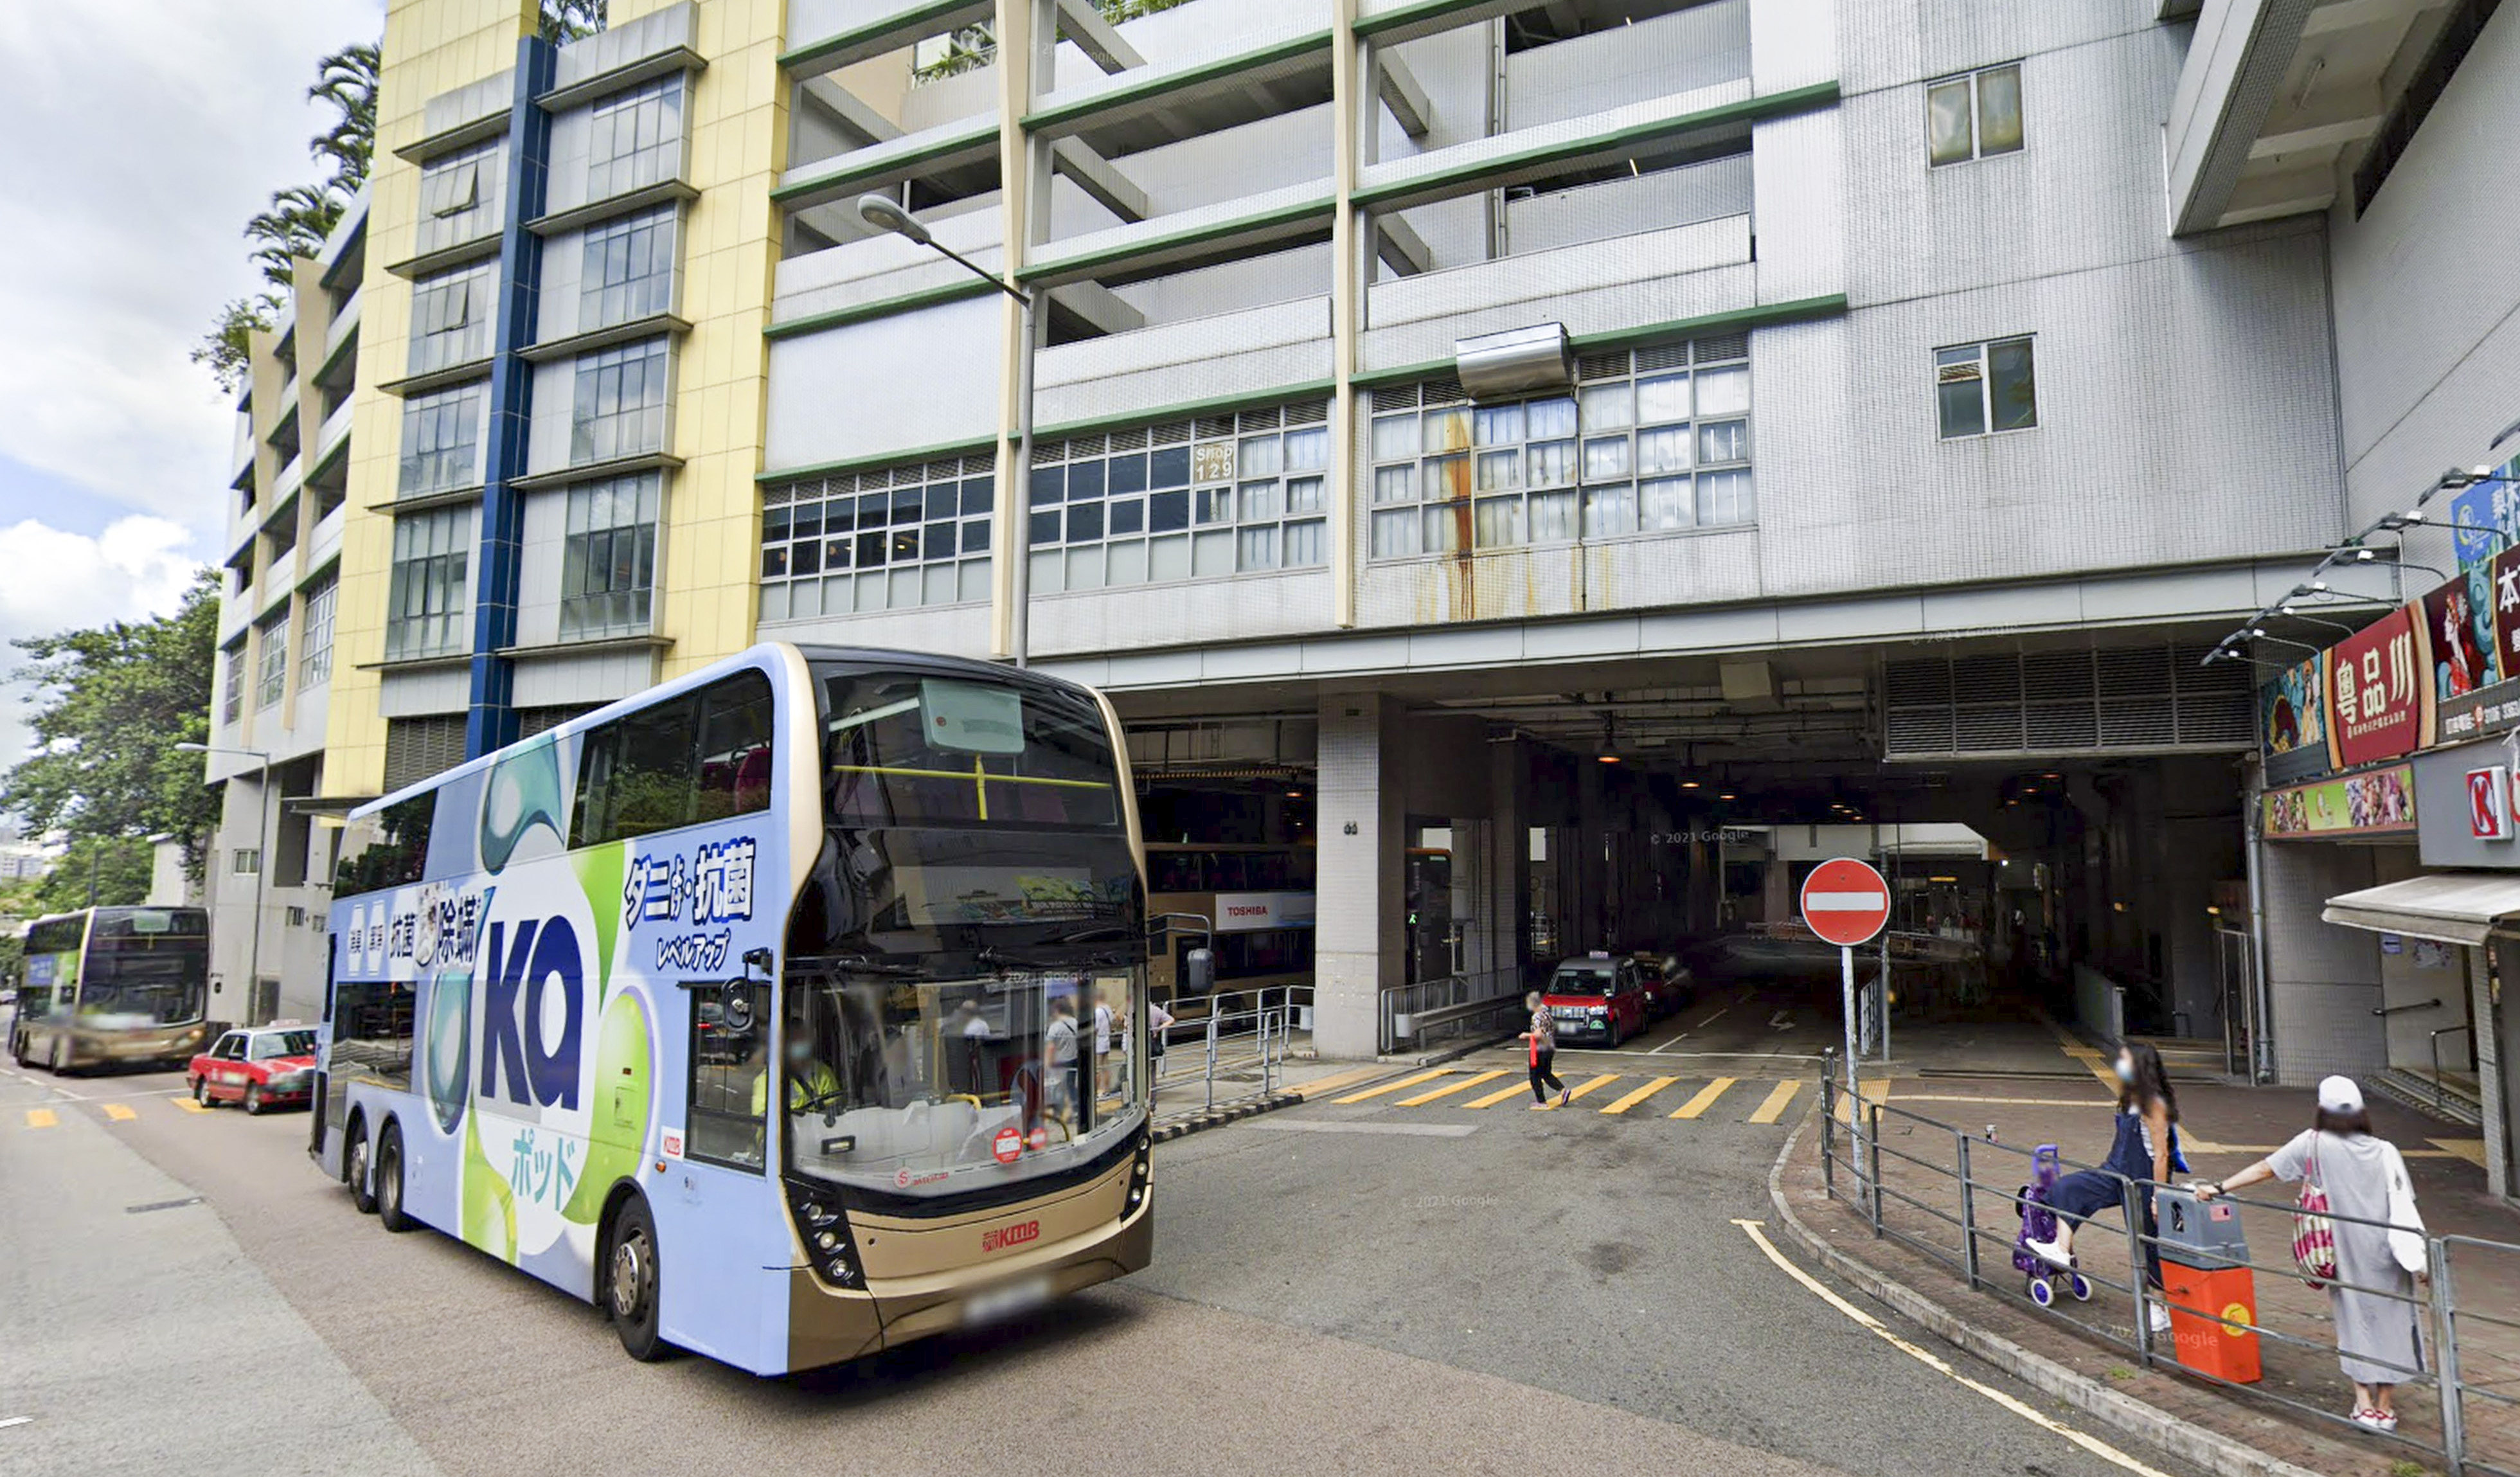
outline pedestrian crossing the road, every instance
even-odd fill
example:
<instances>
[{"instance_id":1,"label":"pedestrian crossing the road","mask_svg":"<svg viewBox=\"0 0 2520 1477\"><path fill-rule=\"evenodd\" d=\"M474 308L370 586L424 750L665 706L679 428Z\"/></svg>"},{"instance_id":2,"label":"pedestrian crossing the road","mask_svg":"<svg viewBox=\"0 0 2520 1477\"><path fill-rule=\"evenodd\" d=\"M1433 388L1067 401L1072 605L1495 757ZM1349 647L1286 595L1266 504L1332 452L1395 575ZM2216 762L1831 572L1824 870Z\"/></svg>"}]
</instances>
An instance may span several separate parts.
<instances>
[{"instance_id":1,"label":"pedestrian crossing the road","mask_svg":"<svg viewBox=\"0 0 2520 1477\"><path fill-rule=\"evenodd\" d=\"M65 1097L46 1105L0 1109L0 1126L36 1130L59 1129L69 1116L81 1114L108 1124L130 1123L175 1111L202 1115L210 1111L188 1097L153 1094L133 1097L128 1101Z\"/></svg>"},{"instance_id":2,"label":"pedestrian crossing the road","mask_svg":"<svg viewBox=\"0 0 2520 1477\"><path fill-rule=\"evenodd\" d=\"M1317 1100L1341 1105L1368 1105L1384 1108L1473 1111L1518 1107L1533 1111L1592 1112L1600 1116L1745 1122L1756 1125L1781 1125L1803 1097L1804 1082L1716 1077L1711 1080L1638 1073L1604 1072L1571 1082L1566 1101L1534 1102L1526 1075L1517 1069L1459 1067L1428 1068Z\"/></svg>"}]
</instances>

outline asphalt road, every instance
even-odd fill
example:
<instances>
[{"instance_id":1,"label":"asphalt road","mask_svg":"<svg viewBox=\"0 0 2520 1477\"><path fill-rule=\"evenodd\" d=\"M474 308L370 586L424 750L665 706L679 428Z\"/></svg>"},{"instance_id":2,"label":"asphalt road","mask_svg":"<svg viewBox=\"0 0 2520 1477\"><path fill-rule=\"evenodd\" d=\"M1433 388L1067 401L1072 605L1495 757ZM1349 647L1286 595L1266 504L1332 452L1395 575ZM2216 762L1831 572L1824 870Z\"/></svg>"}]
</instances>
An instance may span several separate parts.
<instances>
[{"instance_id":1,"label":"asphalt road","mask_svg":"<svg viewBox=\"0 0 2520 1477\"><path fill-rule=\"evenodd\" d=\"M1098 1472L1868 1474L2028 1473L2082 1477L2126 1472L1868 1333L1776 1267L1735 1221L1769 1216L1764 1176L1792 1122L1754 1125L1727 1106L1690 1121L1572 1110L1400 1108L1399 1097L1307 1105L1159 1147L1155 1267L994 1332L942 1339L850 1366L767 1382L698 1360L633 1365L596 1312L435 1234L387 1235L303 1158L304 1116L183 1111L174 1076L53 1079L0 1073L0 1473L157 1473L210 1465L325 1473L707 1472L907 1473L1021 1468ZM2028 1390L1980 1365L1973 1376L2039 1405ZM2132 1457L2178 1477L2188 1469L2138 1450Z\"/></svg>"}]
</instances>

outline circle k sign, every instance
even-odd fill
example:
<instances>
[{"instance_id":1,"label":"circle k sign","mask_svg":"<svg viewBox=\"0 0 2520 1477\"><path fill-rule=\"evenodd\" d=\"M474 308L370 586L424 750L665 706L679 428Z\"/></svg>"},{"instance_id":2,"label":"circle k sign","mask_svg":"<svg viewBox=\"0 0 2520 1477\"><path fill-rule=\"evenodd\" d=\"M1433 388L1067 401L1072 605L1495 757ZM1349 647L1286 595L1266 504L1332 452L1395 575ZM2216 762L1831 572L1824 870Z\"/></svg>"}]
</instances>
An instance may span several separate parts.
<instances>
[{"instance_id":1,"label":"circle k sign","mask_svg":"<svg viewBox=\"0 0 2520 1477\"><path fill-rule=\"evenodd\" d=\"M1800 893L1800 910L1805 922L1822 941L1845 948L1861 945L1874 938L1888 920L1890 892L1881 874L1869 865L1858 859L1838 858L1822 863L1806 877Z\"/></svg>"}]
</instances>

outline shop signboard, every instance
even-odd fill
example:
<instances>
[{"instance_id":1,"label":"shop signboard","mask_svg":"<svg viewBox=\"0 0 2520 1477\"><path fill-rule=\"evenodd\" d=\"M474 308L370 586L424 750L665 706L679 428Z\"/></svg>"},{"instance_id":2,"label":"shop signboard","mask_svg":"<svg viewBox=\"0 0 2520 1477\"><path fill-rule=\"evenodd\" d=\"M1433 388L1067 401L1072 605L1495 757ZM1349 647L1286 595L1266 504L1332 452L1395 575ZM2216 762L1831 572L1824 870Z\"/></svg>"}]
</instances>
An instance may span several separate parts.
<instances>
[{"instance_id":1,"label":"shop signboard","mask_svg":"<svg viewBox=\"0 0 2520 1477\"><path fill-rule=\"evenodd\" d=\"M2396 609L2337 644L2329 654L2328 702L2332 735L2332 755L2340 767L2357 767L2403 756L2432 741L2433 685L2422 677L2431 666L2426 628L2414 618L2423 607L2420 603Z\"/></svg>"},{"instance_id":2,"label":"shop signboard","mask_svg":"<svg viewBox=\"0 0 2520 1477\"><path fill-rule=\"evenodd\" d=\"M2504 765L2491 765L2467 770L2465 774L2468 818L2471 837L2480 840L2501 841L2510 839L2512 834L2509 771Z\"/></svg>"},{"instance_id":3,"label":"shop signboard","mask_svg":"<svg viewBox=\"0 0 2520 1477\"><path fill-rule=\"evenodd\" d=\"M2412 765L2397 764L2266 792L2261 796L2263 832L2270 839L2342 839L2401 835L2417 830L2417 808Z\"/></svg>"},{"instance_id":4,"label":"shop signboard","mask_svg":"<svg viewBox=\"0 0 2520 1477\"><path fill-rule=\"evenodd\" d=\"M2430 750L2412 760L2419 858L2427 868L2520 870L2520 794L2513 789L2513 757L2506 742L2490 741Z\"/></svg>"},{"instance_id":5,"label":"shop signboard","mask_svg":"<svg viewBox=\"0 0 2520 1477\"><path fill-rule=\"evenodd\" d=\"M2328 652L2322 651L2288 667L2261 687L2259 694L2259 735L2268 782L2279 784L2310 779L2330 769L2326 699Z\"/></svg>"},{"instance_id":6,"label":"shop signboard","mask_svg":"<svg viewBox=\"0 0 2520 1477\"><path fill-rule=\"evenodd\" d=\"M2420 604L2430 654L2436 702L2462 697L2494 685L2500 679L2495 663L2498 645L2494 626L2495 604L2486 566L2453 577L2421 598Z\"/></svg>"}]
</instances>

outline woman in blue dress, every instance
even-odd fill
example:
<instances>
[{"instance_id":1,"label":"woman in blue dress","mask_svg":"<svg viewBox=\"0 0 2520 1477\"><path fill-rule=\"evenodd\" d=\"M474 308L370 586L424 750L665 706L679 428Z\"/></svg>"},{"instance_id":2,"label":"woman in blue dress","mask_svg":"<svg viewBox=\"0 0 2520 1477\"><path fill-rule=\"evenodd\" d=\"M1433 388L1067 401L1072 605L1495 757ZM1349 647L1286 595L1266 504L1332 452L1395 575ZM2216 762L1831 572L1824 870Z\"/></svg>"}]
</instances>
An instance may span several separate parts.
<instances>
[{"instance_id":1,"label":"woman in blue dress","mask_svg":"<svg viewBox=\"0 0 2520 1477\"><path fill-rule=\"evenodd\" d=\"M2179 1142L2177 1101L2158 1051L2145 1043L2131 1043L2121 1049L2114 1065L2120 1085L2112 1148L2100 1169L2083 1171L2060 1178L2047 1199L2058 1218L2054 1240L2026 1242L2030 1252L2059 1267L2073 1266L2073 1244L2079 1225L2103 1209L2124 1206L2121 1178L2138 1182L2142 1191L2145 1235L2157 1235L2150 1191L2153 1186L2170 1184L2172 1172L2189 1170ZM2158 1244L2146 1241L2146 1286L2157 1289L2162 1285ZM2168 1332L2170 1321L2168 1306L2156 1298L2145 1299L2153 1332Z\"/></svg>"}]
</instances>

